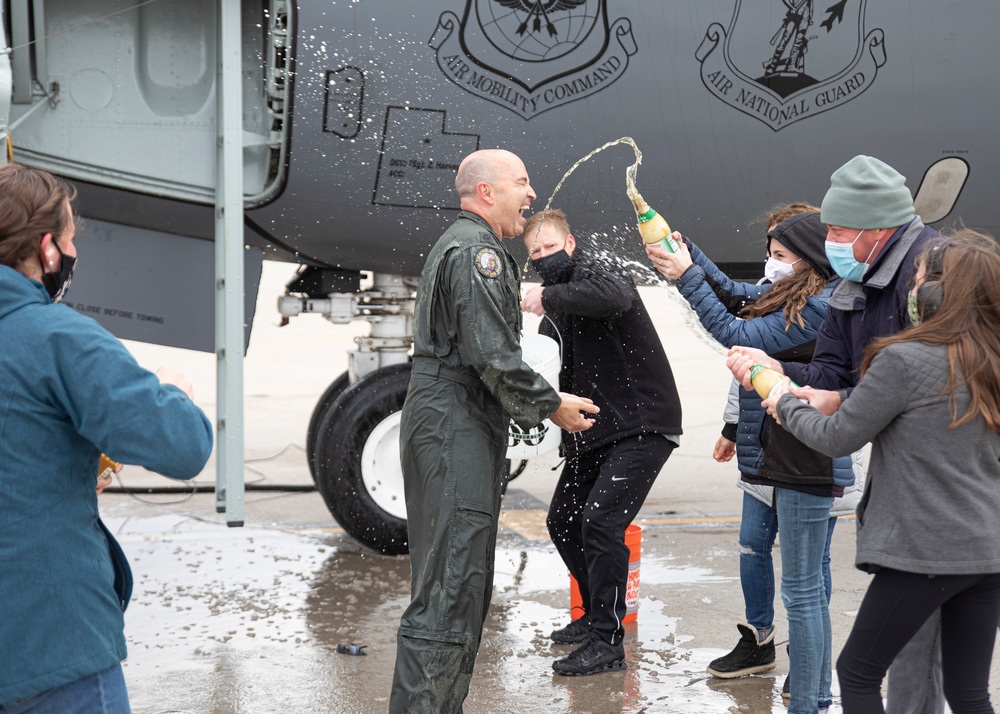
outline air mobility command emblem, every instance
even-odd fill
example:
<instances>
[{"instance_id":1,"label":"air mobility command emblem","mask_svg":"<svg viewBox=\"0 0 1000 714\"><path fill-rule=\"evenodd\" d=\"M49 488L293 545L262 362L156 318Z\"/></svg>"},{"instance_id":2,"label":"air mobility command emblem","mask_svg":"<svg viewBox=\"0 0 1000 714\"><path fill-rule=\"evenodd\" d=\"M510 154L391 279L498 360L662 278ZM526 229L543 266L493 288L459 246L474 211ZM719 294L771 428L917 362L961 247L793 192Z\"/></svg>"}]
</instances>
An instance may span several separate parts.
<instances>
[{"instance_id":1,"label":"air mobility command emblem","mask_svg":"<svg viewBox=\"0 0 1000 714\"><path fill-rule=\"evenodd\" d=\"M428 44L435 50L439 68L448 79L466 91L518 114L527 121L548 110L592 95L606 88L623 75L637 49L629 18L619 18L610 24L606 10L607 0L467 0L462 18L449 10L441 14Z\"/></svg>"},{"instance_id":2,"label":"air mobility command emblem","mask_svg":"<svg viewBox=\"0 0 1000 714\"><path fill-rule=\"evenodd\" d=\"M483 276L493 279L498 277L502 271L502 263L499 256L493 248L483 248L477 252L474 260L476 268Z\"/></svg>"}]
</instances>

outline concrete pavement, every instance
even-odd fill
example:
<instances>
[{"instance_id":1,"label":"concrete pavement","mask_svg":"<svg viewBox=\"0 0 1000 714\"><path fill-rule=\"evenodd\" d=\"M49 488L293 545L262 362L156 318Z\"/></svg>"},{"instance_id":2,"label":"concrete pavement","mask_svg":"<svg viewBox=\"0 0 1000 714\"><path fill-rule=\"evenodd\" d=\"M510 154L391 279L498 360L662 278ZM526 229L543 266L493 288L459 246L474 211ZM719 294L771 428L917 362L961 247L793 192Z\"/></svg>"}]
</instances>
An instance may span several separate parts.
<instances>
[{"instance_id":1,"label":"concrete pavement","mask_svg":"<svg viewBox=\"0 0 1000 714\"><path fill-rule=\"evenodd\" d=\"M125 621L130 653L125 672L135 712L219 714L263 712L385 712L392 673L395 629L408 599L408 558L381 556L357 544L335 524L318 493L247 492L245 528L227 529L210 493L149 495L108 494L101 497L102 513L130 556L136 577L135 595ZM627 637L628 671L583 678L554 677L550 662L569 651L548 642L547 633L568 620L568 578L544 532L544 511L557 478L555 455L534 460L510 487L501 521L494 600L466 712L743 712L750 714L784 712L779 693L787 667L785 614L777 598L778 667L769 675L729 681L711 679L703 670L710 660L732 649L743 610L738 574L737 534L741 499L735 466L711 460L729 384L722 351L698 335L673 288L651 287L641 289L672 364L683 402L685 433L635 522L644 526L638 627ZM280 329L274 303L293 267L266 262L257 314L246 362L246 480L262 484L306 486L311 482L303 450L308 419L319 395L346 367L345 353L368 324L332 325L317 316L301 316ZM848 633L869 578L853 568L854 522L842 518L833 539L833 619L835 655ZM145 367L173 366L192 378L197 402L215 418L215 356L135 343L127 344ZM127 466L119 481L127 486L168 485L167 480ZM364 644L366 657L337 654L337 644ZM214 485L214 459L195 483ZM1000 690L994 673L992 696Z\"/></svg>"}]
</instances>

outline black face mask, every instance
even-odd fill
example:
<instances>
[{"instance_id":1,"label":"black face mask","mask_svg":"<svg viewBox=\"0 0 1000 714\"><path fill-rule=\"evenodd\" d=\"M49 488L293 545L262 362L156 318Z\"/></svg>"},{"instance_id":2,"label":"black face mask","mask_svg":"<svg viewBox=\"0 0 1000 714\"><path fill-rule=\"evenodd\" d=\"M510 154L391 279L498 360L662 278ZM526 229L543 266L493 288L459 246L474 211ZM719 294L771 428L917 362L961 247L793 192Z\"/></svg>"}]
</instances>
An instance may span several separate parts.
<instances>
[{"instance_id":1,"label":"black face mask","mask_svg":"<svg viewBox=\"0 0 1000 714\"><path fill-rule=\"evenodd\" d=\"M63 299L71 283L74 269L76 262L76 258L63 253L59 247L57 242L53 239L53 244L61 257L61 266L59 274L43 273L41 281L53 303L58 303Z\"/></svg>"},{"instance_id":2,"label":"black face mask","mask_svg":"<svg viewBox=\"0 0 1000 714\"><path fill-rule=\"evenodd\" d=\"M551 284L557 282L566 275L571 264L571 258L563 249L548 256L530 261L532 266L537 273L542 278L543 284Z\"/></svg>"}]
</instances>

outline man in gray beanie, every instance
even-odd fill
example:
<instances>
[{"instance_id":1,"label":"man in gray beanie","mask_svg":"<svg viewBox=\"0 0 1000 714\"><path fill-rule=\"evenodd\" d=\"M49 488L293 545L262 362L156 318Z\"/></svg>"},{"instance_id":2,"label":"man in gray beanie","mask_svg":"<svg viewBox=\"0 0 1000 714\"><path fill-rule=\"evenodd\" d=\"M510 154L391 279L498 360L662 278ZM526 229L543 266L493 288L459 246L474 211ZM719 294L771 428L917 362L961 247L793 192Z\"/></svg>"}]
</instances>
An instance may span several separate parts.
<instances>
[{"instance_id":1,"label":"man in gray beanie","mask_svg":"<svg viewBox=\"0 0 1000 714\"><path fill-rule=\"evenodd\" d=\"M831 186L821 204L821 221L828 226L826 253L835 271L848 282L861 283L868 269L878 257L884 247L890 244L900 227L911 223L915 217L912 197L903 176L886 164L873 157L857 156L831 175ZM881 281L891 282L899 271L894 269L892 274L885 272Z\"/></svg>"},{"instance_id":2,"label":"man in gray beanie","mask_svg":"<svg viewBox=\"0 0 1000 714\"><path fill-rule=\"evenodd\" d=\"M864 351L873 340L894 334L908 325L907 300L916 269L916 258L941 239L940 233L927 226L915 214L912 196L901 173L874 157L858 155L831 174L831 185L821 204L821 220L827 227L826 254L835 272L843 278L831 296L811 361L805 364L779 363L760 351L749 348L732 348L727 364L748 389L750 367L755 363L780 369L796 383L811 387L800 394L828 416L837 410L856 383ZM896 658L889 674L887 714L939 714L944 711L939 640L940 613L935 613ZM842 691L871 685L864 671L844 671L838 661L838 677Z\"/></svg>"}]
</instances>

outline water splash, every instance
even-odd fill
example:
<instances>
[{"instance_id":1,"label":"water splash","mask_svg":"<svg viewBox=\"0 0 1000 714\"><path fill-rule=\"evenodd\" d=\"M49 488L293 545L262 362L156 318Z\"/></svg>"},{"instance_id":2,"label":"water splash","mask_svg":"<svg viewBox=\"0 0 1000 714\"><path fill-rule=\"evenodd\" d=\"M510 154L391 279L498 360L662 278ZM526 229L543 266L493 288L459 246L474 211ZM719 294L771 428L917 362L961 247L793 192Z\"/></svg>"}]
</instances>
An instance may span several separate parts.
<instances>
[{"instance_id":1,"label":"water splash","mask_svg":"<svg viewBox=\"0 0 1000 714\"><path fill-rule=\"evenodd\" d=\"M638 167L642 160L642 154L634 140L627 136L606 143L590 152L576 162L565 173L556 186L546 203L544 210L548 211L555 196L569 176L581 165L597 154L612 146L625 143L632 147L636 161L626 169L626 190L630 200L635 192L635 180Z\"/></svg>"},{"instance_id":2,"label":"water splash","mask_svg":"<svg viewBox=\"0 0 1000 714\"><path fill-rule=\"evenodd\" d=\"M606 143L593 150L578 160L565 172L546 202L542 212L548 211L556 195L570 175L581 165L597 154L613 146L620 144L626 144L632 147L635 157L635 162L626 169L626 192L630 199L639 196L634 186L638 167L642 160L642 154L633 138L626 136ZM544 223L544 218L539 223L534 235L531 249L522 270L522 280L527 277L531 251L537 243L538 236Z\"/></svg>"}]
</instances>

